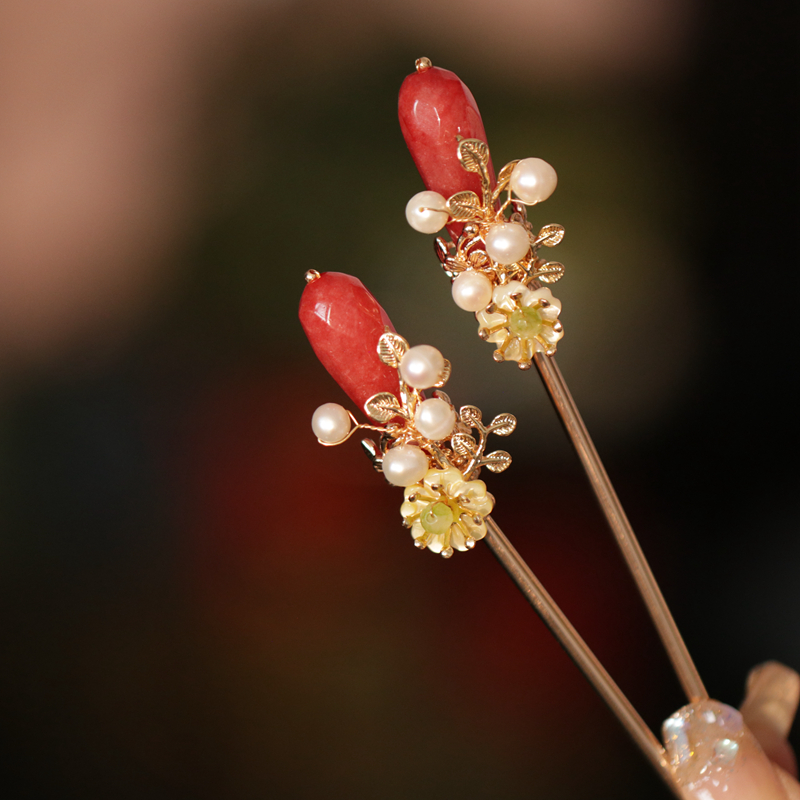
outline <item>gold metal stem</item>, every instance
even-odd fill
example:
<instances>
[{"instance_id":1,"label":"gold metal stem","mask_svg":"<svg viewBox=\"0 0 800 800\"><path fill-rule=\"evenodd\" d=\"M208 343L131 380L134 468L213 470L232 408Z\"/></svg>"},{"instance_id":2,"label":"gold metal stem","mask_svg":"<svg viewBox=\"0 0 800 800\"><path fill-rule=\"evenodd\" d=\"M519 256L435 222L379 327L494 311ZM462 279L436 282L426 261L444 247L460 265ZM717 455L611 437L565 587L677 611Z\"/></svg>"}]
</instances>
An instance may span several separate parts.
<instances>
[{"instance_id":1,"label":"gold metal stem","mask_svg":"<svg viewBox=\"0 0 800 800\"><path fill-rule=\"evenodd\" d=\"M487 534L484 540L558 641L619 720L628 733L677 798L682 796L672 777L672 773L663 748L655 736L534 574L491 517L486 517Z\"/></svg>"},{"instance_id":2,"label":"gold metal stem","mask_svg":"<svg viewBox=\"0 0 800 800\"><path fill-rule=\"evenodd\" d=\"M566 384L554 358L537 351L534 360L552 401L583 465L599 503L647 608L683 689L692 703L708 699L708 694L654 577Z\"/></svg>"}]
</instances>

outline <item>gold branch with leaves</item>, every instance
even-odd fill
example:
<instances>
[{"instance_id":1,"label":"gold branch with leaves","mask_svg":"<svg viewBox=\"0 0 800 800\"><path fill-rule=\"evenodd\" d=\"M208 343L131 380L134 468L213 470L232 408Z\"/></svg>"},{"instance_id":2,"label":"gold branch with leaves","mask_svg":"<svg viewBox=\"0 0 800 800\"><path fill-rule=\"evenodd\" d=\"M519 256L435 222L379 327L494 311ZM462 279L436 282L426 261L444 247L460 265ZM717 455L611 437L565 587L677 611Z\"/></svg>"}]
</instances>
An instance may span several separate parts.
<instances>
[{"instance_id":1,"label":"gold branch with leaves","mask_svg":"<svg viewBox=\"0 0 800 800\"><path fill-rule=\"evenodd\" d=\"M433 441L422 435L415 426L415 418L418 407L426 399L420 391L409 386L400 378L399 369L403 357L409 348L408 342L402 337L387 330L379 339L377 351L382 362L398 371L400 399L390 392L380 392L370 397L364 404L364 412L375 421L384 425L379 451L384 454L390 448L399 444L414 444L429 454L432 467L446 468L455 467L469 480L476 478L483 466L493 472L502 472L511 464L511 457L506 451L500 450L485 454L487 436L493 433L500 436L509 436L516 427L516 417L506 412L495 417L488 426L483 424L481 410L469 404L459 409L456 426L449 440ZM432 395L454 408L448 395L439 388L447 382L451 370L449 361L445 360L445 367ZM372 440L366 439L362 444L376 468L380 468L381 455ZM471 434L477 430L477 438Z\"/></svg>"}]
</instances>

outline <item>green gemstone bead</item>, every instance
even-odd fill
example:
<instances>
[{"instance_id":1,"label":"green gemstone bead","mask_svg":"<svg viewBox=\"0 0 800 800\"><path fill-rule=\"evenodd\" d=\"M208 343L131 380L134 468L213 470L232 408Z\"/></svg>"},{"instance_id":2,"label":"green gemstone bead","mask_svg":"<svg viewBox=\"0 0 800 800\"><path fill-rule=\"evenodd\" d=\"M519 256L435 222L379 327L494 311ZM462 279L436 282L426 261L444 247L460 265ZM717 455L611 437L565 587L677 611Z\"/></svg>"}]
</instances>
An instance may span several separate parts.
<instances>
[{"instance_id":1,"label":"green gemstone bead","mask_svg":"<svg viewBox=\"0 0 800 800\"><path fill-rule=\"evenodd\" d=\"M437 502L428 505L422 512L420 516L420 521L424 529L429 533L433 535L443 534L448 530L453 523L454 517L453 512L447 503Z\"/></svg>"},{"instance_id":2,"label":"green gemstone bead","mask_svg":"<svg viewBox=\"0 0 800 800\"><path fill-rule=\"evenodd\" d=\"M512 312L508 317L509 329L512 333L520 337L527 338L533 338L541 332L543 325L541 314L536 308L530 307L523 307Z\"/></svg>"}]
</instances>

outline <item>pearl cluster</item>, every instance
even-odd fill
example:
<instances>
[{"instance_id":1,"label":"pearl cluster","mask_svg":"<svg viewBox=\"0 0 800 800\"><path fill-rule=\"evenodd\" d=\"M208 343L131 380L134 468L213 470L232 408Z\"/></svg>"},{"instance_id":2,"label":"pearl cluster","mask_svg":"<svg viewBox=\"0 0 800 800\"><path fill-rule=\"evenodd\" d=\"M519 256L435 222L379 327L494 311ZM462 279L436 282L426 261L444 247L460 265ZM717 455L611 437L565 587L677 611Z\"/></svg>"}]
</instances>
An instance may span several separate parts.
<instances>
[{"instance_id":1,"label":"pearl cluster","mask_svg":"<svg viewBox=\"0 0 800 800\"><path fill-rule=\"evenodd\" d=\"M387 391L391 384L381 384L385 389L372 394L364 403L364 410L369 418L380 425L358 424L346 409L335 403L326 403L316 410L312 419L312 429L322 444L340 444L361 428L380 432L380 443L366 439L361 442L376 467L390 484L404 488L404 501L400 509L404 526L410 530L415 546L450 558L455 551L468 551L487 534L485 517L492 511L494 500L477 476L483 467L493 472L503 472L511 462L511 456L503 450L485 453L486 439L490 433L506 437L516 428L516 419L510 414L499 414L489 422L484 422L480 411L473 406L464 406L458 413L447 395L438 388L446 384L451 367L439 350L428 345L409 346L406 340L387 328L378 340L377 355L382 363L397 370L398 384L394 391ZM458 284L463 287L483 275L474 274ZM434 388L433 397L426 397L421 390ZM476 291L479 295L484 287L478 282ZM519 324L533 324L527 318Z\"/></svg>"},{"instance_id":2,"label":"pearl cluster","mask_svg":"<svg viewBox=\"0 0 800 800\"><path fill-rule=\"evenodd\" d=\"M429 389L439 382L445 370L445 359L439 350L429 345L418 345L408 349L400 360L398 368L401 379L408 385L416 389ZM395 486L407 487L421 481L429 468L429 458L422 449L411 443L390 448L384 456L382 467L386 479ZM450 404L439 398L424 399L418 406L414 416L414 427L424 437L432 441L440 441L449 437L455 428L456 420L455 410Z\"/></svg>"},{"instance_id":3,"label":"pearl cluster","mask_svg":"<svg viewBox=\"0 0 800 800\"><path fill-rule=\"evenodd\" d=\"M526 158L516 163L509 180L509 187L519 201L526 205L535 205L549 198L557 187L557 173L549 163L539 158ZM408 223L414 229L422 233L431 234L439 231L448 223L449 213L446 198L438 192L425 190L416 194L407 203L405 212Z\"/></svg>"},{"instance_id":4,"label":"pearl cluster","mask_svg":"<svg viewBox=\"0 0 800 800\"><path fill-rule=\"evenodd\" d=\"M501 209L498 213L491 198L484 197L483 209L475 210L474 220L479 222L485 252L494 264L505 267L516 264L528 256L533 240L525 226L516 221L506 221ZM540 158L527 158L516 162L504 185L523 205L534 205L547 199L557 187L557 174L552 166ZM429 234L438 232L451 220L449 202L461 203L461 195L454 195L450 201L436 191L423 191L413 196L406 206L406 217L411 227L418 231ZM495 283L481 270L470 266L453 278L452 293L454 301L460 308L472 312L483 311L492 301L492 293ZM484 194L488 191L486 183Z\"/></svg>"},{"instance_id":5,"label":"pearl cluster","mask_svg":"<svg viewBox=\"0 0 800 800\"><path fill-rule=\"evenodd\" d=\"M418 390L432 388L441 381L446 372L446 361L439 350L429 345L419 345L407 349L397 365L400 378L408 386ZM387 480L393 485L405 487L418 483L430 468L429 457L422 449L414 444L397 444L386 451L382 461L382 470ZM418 401L413 419L414 427L421 437L434 442L448 439L454 431L457 419L455 410L451 404L438 397ZM312 430L322 444L337 444L347 439L352 431L352 418L344 407L335 403L325 403L315 411L312 418Z\"/></svg>"}]
</instances>

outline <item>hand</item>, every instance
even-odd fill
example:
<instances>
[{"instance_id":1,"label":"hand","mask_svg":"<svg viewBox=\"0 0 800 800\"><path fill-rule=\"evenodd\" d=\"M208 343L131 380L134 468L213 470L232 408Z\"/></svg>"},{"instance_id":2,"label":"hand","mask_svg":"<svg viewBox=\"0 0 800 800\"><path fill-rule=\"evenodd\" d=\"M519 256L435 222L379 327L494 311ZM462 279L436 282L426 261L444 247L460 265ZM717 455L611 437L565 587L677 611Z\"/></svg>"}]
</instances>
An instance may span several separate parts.
<instances>
[{"instance_id":1,"label":"hand","mask_svg":"<svg viewBox=\"0 0 800 800\"><path fill-rule=\"evenodd\" d=\"M685 800L800 800L800 793L795 756L786 739L800 701L800 674L776 662L769 662L754 669L748 678L746 696L740 712L715 700L704 700L682 707L663 724L665 744L673 776Z\"/></svg>"}]
</instances>

